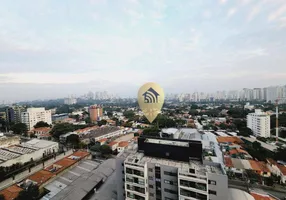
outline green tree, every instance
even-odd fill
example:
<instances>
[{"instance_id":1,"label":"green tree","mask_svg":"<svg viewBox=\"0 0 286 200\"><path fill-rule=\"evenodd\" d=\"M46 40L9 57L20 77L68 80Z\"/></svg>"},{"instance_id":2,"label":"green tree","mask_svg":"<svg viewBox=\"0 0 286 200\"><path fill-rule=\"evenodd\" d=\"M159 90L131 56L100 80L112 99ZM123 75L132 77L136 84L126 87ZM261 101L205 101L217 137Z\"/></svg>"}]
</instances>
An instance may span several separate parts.
<instances>
[{"instance_id":1,"label":"green tree","mask_svg":"<svg viewBox=\"0 0 286 200\"><path fill-rule=\"evenodd\" d=\"M199 108L198 105L194 104L192 104L191 107L191 109L198 109Z\"/></svg>"},{"instance_id":2,"label":"green tree","mask_svg":"<svg viewBox=\"0 0 286 200\"><path fill-rule=\"evenodd\" d=\"M34 200L38 199L39 195L39 187L37 185L31 184L31 185L26 188L27 189L22 190L19 194L15 199L16 200Z\"/></svg>"},{"instance_id":3,"label":"green tree","mask_svg":"<svg viewBox=\"0 0 286 200\"><path fill-rule=\"evenodd\" d=\"M102 145L101 147L100 145L100 151L102 155L107 155L112 153L112 148L111 150L110 146L106 145Z\"/></svg>"},{"instance_id":4,"label":"green tree","mask_svg":"<svg viewBox=\"0 0 286 200\"><path fill-rule=\"evenodd\" d=\"M37 122L37 124L33 127L36 128L45 127L49 127L51 126L47 123L43 121L41 121Z\"/></svg>"},{"instance_id":5,"label":"green tree","mask_svg":"<svg viewBox=\"0 0 286 200\"><path fill-rule=\"evenodd\" d=\"M262 147L261 148L261 143L260 143L256 141L252 143L252 147L256 150L260 150Z\"/></svg>"},{"instance_id":6,"label":"green tree","mask_svg":"<svg viewBox=\"0 0 286 200\"><path fill-rule=\"evenodd\" d=\"M239 129L239 133L238 134L239 136L243 136L248 137L253 134L252 130L251 129L246 127L243 127Z\"/></svg>"},{"instance_id":7,"label":"green tree","mask_svg":"<svg viewBox=\"0 0 286 200\"><path fill-rule=\"evenodd\" d=\"M108 110L107 115L110 119L113 115L114 114L110 111L109 112Z\"/></svg>"},{"instance_id":8,"label":"green tree","mask_svg":"<svg viewBox=\"0 0 286 200\"><path fill-rule=\"evenodd\" d=\"M12 131L16 134L27 134L28 130L27 125L23 123L16 123L18 124L14 124L11 128Z\"/></svg>"},{"instance_id":9,"label":"green tree","mask_svg":"<svg viewBox=\"0 0 286 200\"><path fill-rule=\"evenodd\" d=\"M126 118L130 119L134 119L132 118L136 115L135 114L133 111L129 110L127 112L126 110L123 114Z\"/></svg>"},{"instance_id":10,"label":"green tree","mask_svg":"<svg viewBox=\"0 0 286 200\"><path fill-rule=\"evenodd\" d=\"M97 143L89 148L91 149L89 150L96 152L100 152L100 146L102 146L98 143Z\"/></svg>"},{"instance_id":11,"label":"green tree","mask_svg":"<svg viewBox=\"0 0 286 200\"><path fill-rule=\"evenodd\" d=\"M103 120L97 122L98 126L106 125L107 123L107 121L103 119Z\"/></svg>"},{"instance_id":12,"label":"green tree","mask_svg":"<svg viewBox=\"0 0 286 200\"><path fill-rule=\"evenodd\" d=\"M160 136L159 132L160 134L160 130L158 128L152 127L151 128L147 128L143 130L143 135L147 136L151 136L158 137Z\"/></svg>"},{"instance_id":13,"label":"green tree","mask_svg":"<svg viewBox=\"0 0 286 200\"><path fill-rule=\"evenodd\" d=\"M67 139L67 143L68 143L75 146L76 147L78 147L80 142L79 136L74 134L72 134L68 136Z\"/></svg>"},{"instance_id":14,"label":"green tree","mask_svg":"<svg viewBox=\"0 0 286 200\"><path fill-rule=\"evenodd\" d=\"M54 136L52 137L59 138L60 135L65 134L69 132L71 132L75 130L75 128L72 124L68 123L58 123L60 124L56 124L51 131L51 134Z\"/></svg>"}]
</instances>

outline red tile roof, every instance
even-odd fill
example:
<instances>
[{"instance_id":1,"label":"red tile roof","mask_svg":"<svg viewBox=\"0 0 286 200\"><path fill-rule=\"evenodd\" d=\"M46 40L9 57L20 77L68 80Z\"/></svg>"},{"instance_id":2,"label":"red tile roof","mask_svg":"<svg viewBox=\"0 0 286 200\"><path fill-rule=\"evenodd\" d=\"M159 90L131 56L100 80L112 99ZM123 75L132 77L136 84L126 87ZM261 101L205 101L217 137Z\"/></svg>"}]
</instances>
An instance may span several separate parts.
<instances>
[{"instance_id":1,"label":"red tile roof","mask_svg":"<svg viewBox=\"0 0 286 200\"><path fill-rule=\"evenodd\" d=\"M268 195L264 195L253 192L251 192L251 194L255 199L256 200L274 200L276 199L272 198Z\"/></svg>"},{"instance_id":2,"label":"red tile roof","mask_svg":"<svg viewBox=\"0 0 286 200\"><path fill-rule=\"evenodd\" d=\"M42 132L48 132L52 129L49 127L41 127L33 129L33 131Z\"/></svg>"},{"instance_id":3,"label":"red tile roof","mask_svg":"<svg viewBox=\"0 0 286 200\"><path fill-rule=\"evenodd\" d=\"M40 171L39 171L28 177L27 179L29 179L35 182L37 182L38 186L42 185L43 184L48 181L48 180L54 176L54 174L46 170L42 170Z\"/></svg>"},{"instance_id":4,"label":"red tile roof","mask_svg":"<svg viewBox=\"0 0 286 200\"><path fill-rule=\"evenodd\" d=\"M117 142L113 141L109 143L108 146L112 147L113 146L119 143Z\"/></svg>"},{"instance_id":5,"label":"red tile roof","mask_svg":"<svg viewBox=\"0 0 286 200\"><path fill-rule=\"evenodd\" d=\"M22 189L16 185L13 185L1 191L0 194L2 194L4 196L5 200L14 200L23 189Z\"/></svg>"},{"instance_id":6,"label":"red tile roof","mask_svg":"<svg viewBox=\"0 0 286 200\"><path fill-rule=\"evenodd\" d=\"M89 153L85 151L78 151L74 153L70 156L76 156L81 158L81 159L89 155Z\"/></svg>"},{"instance_id":7,"label":"red tile roof","mask_svg":"<svg viewBox=\"0 0 286 200\"><path fill-rule=\"evenodd\" d=\"M270 171L265 163L261 161L259 162L260 161L249 160L249 162L253 170L263 172L270 172Z\"/></svg>"},{"instance_id":8,"label":"red tile roof","mask_svg":"<svg viewBox=\"0 0 286 200\"><path fill-rule=\"evenodd\" d=\"M230 157L224 157L225 165L228 167L232 167L230 168L234 167L234 166Z\"/></svg>"},{"instance_id":9,"label":"red tile roof","mask_svg":"<svg viewBox=\"0 0 286 200\"><path fill-rule=\"evenodd\" d=\"M270 158L266 159L268 163L273 164L271 165L276 165L277 167L278 163L276 161Z\"/></svg>"},{"instance_id":10,"label":"red tile roof","mask_svg":"<svg viewBox=\"0 0 286 200\"><path fill-rule=\"evenodd\" d=\"M129 145L129 142L125 141L121 141L120 143L119 141L118 147L125 147Z\"/></svg>"},{"instance_id":11,"label":"red tile roof","mask_svg":"<svg viewBox=\"0 0 286 200\"><path fill-rule=\"evenodd\" d=\"M230 136L219 136L218 138L217 136L217 141L220 143L232 143L241 144L244 142L239 138L234 136L228 137Z\"/></svg>"},{"instance_id":12,"label":"red tile roof","mask_svg":"<svg viewBox=\"0 0 286 200\"><path fill-rule=\"evenodd\" d=\"M107 138L104 138L99 140L96 142L101 142L99 143L107 141Z\"/></svg>"}]
</instances>

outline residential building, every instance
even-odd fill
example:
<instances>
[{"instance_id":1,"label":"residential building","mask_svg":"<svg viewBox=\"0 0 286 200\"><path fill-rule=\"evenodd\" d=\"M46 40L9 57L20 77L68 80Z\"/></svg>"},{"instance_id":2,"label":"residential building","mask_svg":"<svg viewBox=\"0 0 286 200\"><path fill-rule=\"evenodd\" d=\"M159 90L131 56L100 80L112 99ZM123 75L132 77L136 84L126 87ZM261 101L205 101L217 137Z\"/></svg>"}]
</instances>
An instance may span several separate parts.
<instances>
[{"instance_id":1,"label":"residential building","mask_svg":"<svg viewBox=\"0 0 286 200\"><path fill-rule=\"evenodd\" d=\"M56 114L52 115L52 122L56 123L64 121L64 120L69 118L69 114L67 113L64 113L60 114Z\"/></svg>"},{"instance_id":2,"label":"residential building","mask_svg":"<svg viewBox=\"0 0 286 200\"><path fill-rule=\"evenodd\" d=\"M100 120L100 119L103 115L103 109L102 107L97 105L92 105L94 106L90 106L89 110L90 118L92 122L96 122L96 121Z\"/></svg>"},{"instance_id":3,"label":"residential building","mask_svg":"<svg viewBox=\"0 0 286 200\"><path fill-rule=\"evenodd\" d=\"M255 109L255 112L247 115L247 127L251 129L256 136L265 137L270 137L270 116L263 112L259 109Z\"/></svg>"},{"instance_id":4,"label":"residential building","mask_svg":"<svg viewBox=\"0 0 286 200\"><path fill-rule=\"evenodd\" d=\"M72 97L71 97L64 99L64 104L68 105L72 105L77 103L77 99Z\"/></svg>"},{"instance_id":5,"label":"residential building","mask_svg":"<svg viewBox=\"0 0 286 200\"><path fill-rule=\"evenodd\" d=\"M52 124L51 111L49 110L45 110L45 108L43 107L41 108L28 108L26 112L22 112L21 115L21 122L26 124L28 129L28 130L32 130L35 125L39 122L41 121L45 122L49 124Z\"/></svg>"},{"instance_id":6,"label":"residential building","mask_svg":"<svg viewBox=\"0 0 286 200\"><path fill-rule=\"evenodd\" d=\"M135 199L139 200L172 199L180 199L184 200L193 199L210 200L208 199L217 200L228 199L228 179L221 163L213 162L213 158L203 156L203 146L201 141L190 140L172 139L144 137L138 137L138 147L136 144L128 146L126 150L122 151L118 156L116 165L117 181L118 186L117 188L118 200L128 199L127 200Z\"/></svg>"},{"instance_id":7,"label":"residential building","mask_svg":"<svg viewBox=\"0 0 286 200\"><path fill-rule=\"evenodd\" d=\"M267 90L266 98L267 97L266 101L268 102L271 101L269 102L274 103L275 101L278 97L278 87L276 86L271 86L273 87L268 87Z\"/></svg>"},{"instance_id":8,"label":"residential building","mask_svg":"<svg viewBox=\"0 0 286 200\"><path fill-rule=\"evenodd\" d=\"M25 111L25 108L24 107L16 106L14 107L10 107L6 109L6 118L7 122L12 123L10 122L19 123L21 122L21 113Z\"/></svg>"}]
</instances>

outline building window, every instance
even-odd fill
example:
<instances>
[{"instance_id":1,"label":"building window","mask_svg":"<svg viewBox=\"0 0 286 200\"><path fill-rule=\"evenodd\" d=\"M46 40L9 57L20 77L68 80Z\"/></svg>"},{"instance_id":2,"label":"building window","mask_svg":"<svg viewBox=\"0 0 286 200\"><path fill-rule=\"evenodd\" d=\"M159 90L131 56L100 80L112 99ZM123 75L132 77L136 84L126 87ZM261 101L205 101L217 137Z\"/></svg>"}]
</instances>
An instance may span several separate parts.
<instances>
[{"instance_id":1,"label":"building window","mask_svg":"<svg viewBox=\"0 0 286 200\"><path fill-rule=\"evenodd\" d=\"M210 180L209 179L208 184L212 185L216 185L216 181Z\"/></svg>"},{"instance_id":2,"label":"building window","mask_svg":"<svg viewBox=\"0 0 286 200\"><path fill-rule=\"evenodd\" d=\"M154 188L154 186L153 185L149 185L149 188Z\"/></svg>"},{"instance_id":3,"label":"building window","mask_svg":"<svg viewBox=\"0 0 286 200\"><path fill-rule=\"evenodd\" d=\"M179 193L176 191L165 188L164 191L168 193L175 194L177 195Z\"/></svg>"},{"instance_id":4,"label":"building window","mask_svg":"<svg viewBox=\"0 0 286 200\"><path fill-rule=\"evenodd\" d=\"M210 190L209 189L209 194L216 195L217 195L216 191Z\"/></svg>"},{"instance_id":5,"label":"building window","mask_svg":"<svg viewBox=\"0 0 286 200\"><path fill-rule=\"evenodd\" d=\"M153 172L153 169L151 168L148 169L149 172Z\"/></svg>"},{"instance_id":6,"label":"building window","mask_svg":"<svg viewBox=\"0 0 286 200\"><path fill-rule=\"evenodd\" d=\"M154 197L154 194L152 193L150 193L150 197Z\"/></svg>"},{"instance_id":7,"label":"building window","mask_svg":"<svg viewBox=\"0 0 286 200\"><path fill-rule=\"evenodd\" d=\"M153 180L153 177L151 176L149 176L149 180Z\"/></svg>"},{"instance_id":8,"label":"building window","mask_svg":"<svg viewBox=\"0 0 286 200\"><path fill-rule=\"evenodd\" d=\"M170 176L177 176L177 173L164 171L164 174Z\"/></svg>"}]
</instances>

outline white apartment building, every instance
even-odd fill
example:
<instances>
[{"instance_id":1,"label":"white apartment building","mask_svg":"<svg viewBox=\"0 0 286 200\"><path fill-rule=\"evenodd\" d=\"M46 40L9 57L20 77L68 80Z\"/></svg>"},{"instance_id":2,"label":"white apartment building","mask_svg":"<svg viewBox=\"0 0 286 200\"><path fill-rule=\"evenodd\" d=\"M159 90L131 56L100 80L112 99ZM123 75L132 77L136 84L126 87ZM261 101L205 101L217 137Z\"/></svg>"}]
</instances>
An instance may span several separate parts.
<instances>
[{"instance_id":1,"label":"white apartment building","mask_svg":"<svg viewBox=\"0 0 286 200\"><path fill-rule=\"evenodd\" d=\"M265 137L270 137L270 116L263 112L259 109L255 109L255 112L247 115L247 127L251 129L256 136Z\"/></svg>"},{"instance_id":2,"label":"white apartment building","mask_svg":"<svg viewBox=\"0 0 286 200\"><path fill-rule=\"evenodd\" d=\"M202 143L197 141L176 140L147 138L146 139L138 138L138 147L131 145L124 151L119 154L116 163L117 187L117 199L120 200L154 200L159 199L170 200L174 199L187 200L217 200L228 199L228 178L221 164L212 162L211 159L203 158L202 151Z\"/></svg>"},{"instance_id":3,"label":"white apartment building","mask_svg":"<svg viewBox=\"0 0 286 200\"><path fill-rule=\"evenodd\" d=\"M68 105L72 105L77 103L77 99L72 97L70 98L68 98L64 99L64 104Z\"/></svg>"},{"instance_id":4,"label":"white apartment building","mask_svg":"<svg viewBox=\"0 0 286 200\"><path fill-rule=\"evenodd\" d=\"M49 110L44 110L46 109L42 107L40 108L28 108L26 112L22 112L21 115L21 122L26 124L28 128L28 130L32 130L35 124L36 125L39 121L43 121L49 124L52 124L52 118L51 111Z\"/></svg>"}]
</instances>

